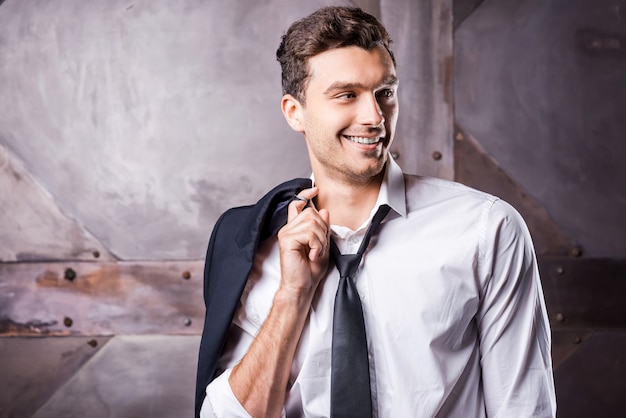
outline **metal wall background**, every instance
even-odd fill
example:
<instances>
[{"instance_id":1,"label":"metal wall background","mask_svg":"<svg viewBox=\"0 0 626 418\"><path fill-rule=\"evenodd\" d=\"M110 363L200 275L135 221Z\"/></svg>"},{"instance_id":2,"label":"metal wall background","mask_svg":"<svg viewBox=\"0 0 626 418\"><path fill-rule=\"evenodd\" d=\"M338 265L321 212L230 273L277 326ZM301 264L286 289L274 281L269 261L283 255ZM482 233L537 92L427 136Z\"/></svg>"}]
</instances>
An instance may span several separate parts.
<instances>
[{"instance_id":1,"label":"metal wall background","mask_svg":"<svg viewBox=\"0 0 626 418\"><path fill-rule=\"evenodd\" d=\"M357 4L381 18L395 39L401 82L401 112L394 152L405 170L457 180L498 195L511 202L526 218L537 247L553 334L553 354L560 417L619 416L626 407L622 389L626 383L626 314L622 300L626 290L625 233L625 171L626 33L624 0L431 0L371 0L335 2L235 1L224 4L199 0L176 2L154 1L0 0L0 376L0 417L93 416L187 416L191 415L196 355L203 312L201 293L202 258L213 222L224 208L253 201L279 180L310 173L302 140L290 131L279 112L279 68L273 57L280 36L290 22L324 4Z\"/></svg>"},{"instance_id":2,"label":"metal wall background","mask_svg":"<svg viewBox=\"0 0 626 418\"><path fill-rule=\"evenodd\" d=\"M464 129L471 133L516 182L540 202L568 235L578 240L585 253L594 257L625 257L626 241L623 237L626 208L626 166L623 162L626 155L626 45L626 2L622 0L505 0L499 1L487 0L456 29L455 36L455 121Z\"/></svg>"},{"instance_id":3,"label":"metal wall background","mask_svg":"<svg viewBox=\"0 0 626 418\"><path fill-rule=\"evenodd\" d=\"M45 235L46 243L33 239L34 233L23 234L22 226L6 222L11 239L0 242L0 260L8 261L79 258L92 260L94 251L105 254L97 243L74 232L69 236L59 236L78 223L116 258L127 260L201 259L212 224L226 208L251 202L281 180L311 173L302 138L287 127L280 111L280 70L273 54L287 23L317 8L322 2L254 2L241 0L224 4L200 0L172 3L164 0L131 2L126 1L86 2L67 0L43 2L5 1L0 12L1 61L0 84L4 99L0 103L0 145L4 188L21 190L2 203L5 218L41 203L43 215L26 217L28 227ZM397 1L379 4L364 4L394 24L398 54L405 58L399 71L403 76L403 100L408 111L400 123L395 151L408 170L416 172L418 167L432 175L452 178L450 89L443 90L442 82L452 69L441 64L452 57L445 22L420 36L433 17L451 12L434 1L432 9ZM68 227L50 229L43 220L31 227L29 219L45 217L48 212L63 212L57 218ZM424 48L425 53L416 53L415 44L402 39L418 40L425 45L448 43L447 50ZM22 174L45 190L15 182L18 165ZM55 250L55 241L71 242L71 248ZM430 157L435 150L443 156L439 161Z\"/></svg>"},{"instance_id":4,"label":"metal wall background","mask_svg":"<svg viewBox=\"0 0 626 418\"><path fill-rule=\"evenodd\" d=\"M553 347L552 353L559 417L622 417L626 408L626 312L624 308L626 289L626 243L623 238L626 228L626 140L626 1L622 0L456 0L455 5L455 179L503 197L511 202L527 220L537 248L542 281L552 329Z\"/></svg>"},{"instance_id":5,"label":"metal wall background","mask_svg":"<svg viewBox=\"0 0 626 418\"><path fill-rule=\"evenodd\" d=\"M326 4L350 4L360 6L381 18L394 39L399 62L401 114L393 152L406 171L453 178L452 101L452 0L269 1L236 0L231 2L144 0L73 1L0 0L0 304L0 417L90 416L94 417L191 416L193 403L196 355L204 312L201 293L202 260L214 220L229 206L252 203L277 182L311 173L302 139L288 128L280 112L280 68L273 57L282 33L292 21Z\"/></svg>"}]
</instances>

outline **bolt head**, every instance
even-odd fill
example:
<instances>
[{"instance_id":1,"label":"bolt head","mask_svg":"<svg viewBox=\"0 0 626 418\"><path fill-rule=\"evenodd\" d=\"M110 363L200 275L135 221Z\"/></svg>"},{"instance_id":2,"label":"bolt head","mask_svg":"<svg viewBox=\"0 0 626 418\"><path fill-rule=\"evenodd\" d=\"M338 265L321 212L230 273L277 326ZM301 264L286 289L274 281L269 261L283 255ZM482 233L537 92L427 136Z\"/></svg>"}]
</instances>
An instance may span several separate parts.
<instances>
[{"instance_id":1,"label":"bolt head","mask_svg":"<svg viewBox=\"0 0 626 418\"><path fill-rule=\"evenodd\" d=\"M73 281L76 279L77 275L75 271L71 268L67 268L64 273L64 278L69 281Z\"/></svg>"}]
</instances>

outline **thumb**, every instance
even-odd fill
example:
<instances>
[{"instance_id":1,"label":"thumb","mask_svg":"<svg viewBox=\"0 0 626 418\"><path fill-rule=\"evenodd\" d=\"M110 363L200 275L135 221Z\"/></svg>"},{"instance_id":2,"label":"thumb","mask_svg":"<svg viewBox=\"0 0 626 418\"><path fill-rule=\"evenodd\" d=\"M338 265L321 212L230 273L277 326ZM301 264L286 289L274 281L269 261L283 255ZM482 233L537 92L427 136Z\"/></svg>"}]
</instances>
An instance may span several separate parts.
<instances>
[{"instance_id":1,"label":"thumb","mask_svg":"<svg viewBox=\"0 0 626 418\"><path fill-rule=\"evenodd\" d=\"M325 223L328 229L329 232L330 230L330 215L328 210L326 209L320 209L318 213L319 213L320 216Z\"/></svg>"}]
</instances>

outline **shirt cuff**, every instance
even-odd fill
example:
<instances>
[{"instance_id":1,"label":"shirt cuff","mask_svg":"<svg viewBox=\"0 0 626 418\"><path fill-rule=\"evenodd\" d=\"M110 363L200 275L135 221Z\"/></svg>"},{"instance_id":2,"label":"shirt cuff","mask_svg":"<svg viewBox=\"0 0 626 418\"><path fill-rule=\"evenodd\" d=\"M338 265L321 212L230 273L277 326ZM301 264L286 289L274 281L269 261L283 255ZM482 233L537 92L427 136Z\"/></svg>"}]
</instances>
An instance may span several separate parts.
<instances>
[{"instance_id":1,"label":"shirt cuff","mask_svg":"<svg viewBox=\"0 0 626 418\"><path fill-rule=\"evenodd\" d=\"M250 418L250 416L237 399L231 388L228 380L232 369L228 369L209 384L206 389L206 396L201 409L200 416L202 418L244 417Z\"/></svg>"}]
</instances>

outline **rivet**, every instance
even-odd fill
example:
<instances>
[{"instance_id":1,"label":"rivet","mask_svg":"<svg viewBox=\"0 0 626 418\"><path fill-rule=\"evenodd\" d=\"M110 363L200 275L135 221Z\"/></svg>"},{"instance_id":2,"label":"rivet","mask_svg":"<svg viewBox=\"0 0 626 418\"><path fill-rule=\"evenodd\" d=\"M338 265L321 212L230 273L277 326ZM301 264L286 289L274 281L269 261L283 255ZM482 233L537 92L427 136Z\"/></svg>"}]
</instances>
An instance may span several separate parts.
<instances>
[{"instance_id":1,"label":"rivet","mask_svg":"<svg viewBox=\"0 0 626 418\"><path fill-rule=\"evenodd\" d=\"M576 246L571 249L570 254L573 257L580 257L582 254L582 249L579 247Z\"/></svg>"},{"instance_id":2,"label":"rivet","mask_svg":"<svg viewBox=\"0 0 626 418\"><path fill-rule=\"evenodd\" d=\"M580 344L582 341L581 337L580 336L576 336L573 338L573 342L576 344Z\"/></svg>"},{"instance_id":3,"label":"rivet","mask_svg":"<svg viewBox=\"0 0 626 418\"><path fill-rule=\"evenodd\" d=\"M190 272L188 271L184 271L182 274L182 278L186 280L189 280L191 276Z\"/></svg>"},{"instance_id":4,"label":"rivet","mask_svg":"<svg viewBox=\"0 0 626 418\"><path fill-rule=\"evenodd\" d=\"M555 317L556 321L559 322L564 322L565 318L563 314L561 313L557 313Z\"/></svg>"},{"instance_id":5,"label":"rivet","mask_svg":"<svg viewBox=\"0 0 626 418\"><path fill-rule=\"evenodd\" d=\"M93 251L92 255L93 255L94 258L99 258L100 256L100 252L98 251Z\"/></svg>"},{"instance_id":6,"label":"rivet","mask_svg":"<svg viewBox=\"0 0 626 418\"><path fill-rule=\"evenodd\" d=\"M394 159L399 159L400 157L400 155L398 151L391 151L391 155L393 158Z\"/></svg>"},{"instance_id":7,"label":"rivet","mask_svg":"<svg viewBox=\"0 0 626 418\"><path fill-rule=\"evenodd\" d=\"M64 325L69 328L70 327L73 325L73 320L69 317L65 317L63 321Z\"/></svg>"},{"instance_id":8,"label":"rivet","mask_svg":"<svg viewBox=\"0 0 626 418\"><path fill-rule=\"evenodd\" d=\"M432 158L437 161L441 160L442 156L442 153L438 151L434 151L432 154Z\"/></svg>"},{"instance_id":9,"label":"rivet","mask_svg":"<svg viewBox=\"0 0 626 418\"><path fill-rule=\"evenodd\" d=\"M189 318L185 318L184 323L184 325L188 327L189 326L192 324L192 320Z\"/></svg>"},{"instance_id":10,"label":"rivet","mask_svg":"<svg viewBox=\"0 0 626 418\"><path fill-rule=\"evenodd\" d=\"M75 271L71 268L67 268L64 273L64 278L67 280L71 281L75 280L76 276L77 276Z\"/></svg>"},{"instance_id":11,"label":"rivet","mask_svg":"<svg viewBox=\"0 0 626 418\"><path fill-rule=\"evenodd\" d=\"M94 348L97 347L98 343L97 340L93 339L87 342L87 344Z\"/></svg>"},{"instance_id":12,"label":"rivet","mask_svg":"<svg viewBox=\"0 0 626 418\"><path fill-rule=\"evenodd\" d=\"M455 134L455 139L459 141L461 141L465 139L463 133L459 131Z\"/></svg>"},{"instance_id":13,"label":"rivet","mask_svg":"<svg viewBox=\"0 0 626 418\"><path fill-rule=\"evenodd\" d=\"M556 269L556 273L559 275L562 275L564 272L564 268L562 266L558 266Z\"/></svg>"}]
</instances>

